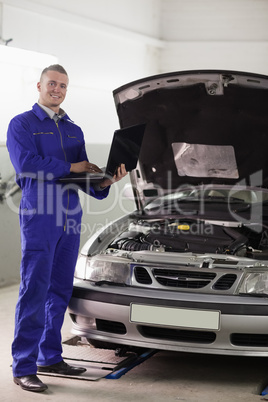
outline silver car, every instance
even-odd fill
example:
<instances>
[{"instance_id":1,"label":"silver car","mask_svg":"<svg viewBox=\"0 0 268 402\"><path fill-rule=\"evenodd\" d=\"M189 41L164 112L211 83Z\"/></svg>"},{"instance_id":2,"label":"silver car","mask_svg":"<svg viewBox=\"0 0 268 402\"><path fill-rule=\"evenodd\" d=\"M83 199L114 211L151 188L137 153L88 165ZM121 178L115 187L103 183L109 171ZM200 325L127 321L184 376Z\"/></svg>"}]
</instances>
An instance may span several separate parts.
<instances>
[{"instance_id":1,"label":"silver car","mask_svg":"<svg viewBox=\"0 0 268 402\"><path fill-rule=\"evenodd\" d=\"M114 91L114 98L121 128L139 124L147 124L137 166L130 174L137 210L107 226L91 237L81 250L76 267L73 294L69 308L75 334L98 346L146 347L155 349L231 355L268 356L268 102L268 76L249 73L215 70L178 72L154 76L130 83Z\"/></svg>"}]
</instances>

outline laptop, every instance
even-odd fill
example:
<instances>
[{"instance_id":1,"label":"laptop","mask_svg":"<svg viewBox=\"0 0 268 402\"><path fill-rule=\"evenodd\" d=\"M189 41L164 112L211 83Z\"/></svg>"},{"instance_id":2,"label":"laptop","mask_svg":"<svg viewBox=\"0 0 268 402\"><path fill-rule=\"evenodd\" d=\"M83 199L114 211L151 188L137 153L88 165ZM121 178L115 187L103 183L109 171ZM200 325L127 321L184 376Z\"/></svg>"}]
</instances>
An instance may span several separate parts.
<instances>
[{"instance_id":1,"label":"laptop","mask_svg":"<svg viewBox=\"0 0 268 402\"><path fill-rule=\"evenodd\" d=\"M128 172L136 168L142 143L144 135L146 124L139 124L116 130L114 133L110 149L106 167L102 169L104 173L90 173L86 172L80 173L72 173L60 179L61 182L70 183L83 183L89 181L92 183L97 183L103 180L104 177L113 177L116 172L117 167L121 164L125 164L126 168Z\"/></svg>"}]
</instances>

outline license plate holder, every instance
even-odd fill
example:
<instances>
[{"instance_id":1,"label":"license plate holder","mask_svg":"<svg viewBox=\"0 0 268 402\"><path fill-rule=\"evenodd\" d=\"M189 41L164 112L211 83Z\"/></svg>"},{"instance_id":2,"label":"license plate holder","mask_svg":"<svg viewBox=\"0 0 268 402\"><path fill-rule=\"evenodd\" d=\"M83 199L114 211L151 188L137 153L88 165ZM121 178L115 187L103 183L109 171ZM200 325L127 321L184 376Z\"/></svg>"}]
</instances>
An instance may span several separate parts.
<instances>
[{"instance_id":1,"label":"license plate holder","mask_svg":"<svg viewBox=\"0 0 268 402\"><path fill-rule=\"evenodd\" d=\"M130 310L130 322L141 324L172 327L192 329L211 330L218 331L220 328L220 311L214 310L208 310L184 308L160 306L147 305L131 303Z\"/></svg>"}]
</instances>

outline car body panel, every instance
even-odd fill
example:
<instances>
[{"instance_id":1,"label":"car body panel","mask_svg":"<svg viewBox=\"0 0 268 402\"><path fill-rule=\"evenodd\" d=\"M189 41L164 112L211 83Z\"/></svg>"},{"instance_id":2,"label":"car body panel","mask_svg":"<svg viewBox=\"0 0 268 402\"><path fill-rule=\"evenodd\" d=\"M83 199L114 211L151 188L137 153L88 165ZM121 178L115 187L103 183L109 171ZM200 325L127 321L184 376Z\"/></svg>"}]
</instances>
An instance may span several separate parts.
<instances>
[{"instance_id":1,"label":"car body panel","mask_svg":"<svg viewBox=\"0 0 268 402\"><path fill-rule=\"evenodd\" d=\"M115 343L119 345L128 345L153 348L157 349L230 355L267 356L267 346L253 346L242 345L243 337L250 342L250 334L254 340L256 328L258 328L258 338L256 344L267 337L268 311L267 301L242 298L242 303L234 298L217 296L217 301L206 296L196 296L193 301L189 301L189 294L174 294L172 301L170 293L163 294L163 299L153 298L150 294L144 297L144 292L140 292L140 298L137 291L132 292L127 289L120 290L116 289L94 291L91 286L77 283L74 290L74 294L69 307L69 311L73 320L73 333L80 336L101 341ZM203 328L192 330L181 326L177 327L141 325L130 322L130 303L136 303L157 306L168 306L199 310L221 311L220 320L220 331L209 331ZM115 327L114 323L123 323L127 331L123 334L113 333ZM95 323L95 316L100 320L104 320L106 324L106 331L98 328ZM94 327L89 325L90 317L94 318ZM232 337L237 337L236 344L232 343ZM145 328L149 328L149 332L145 332ZM118 293L122 296L122 292L125 297L119 297ZM249 321L251 326L249 330ZM238 333L241 339L240 343Z\"/></svg>"}]
</instances>

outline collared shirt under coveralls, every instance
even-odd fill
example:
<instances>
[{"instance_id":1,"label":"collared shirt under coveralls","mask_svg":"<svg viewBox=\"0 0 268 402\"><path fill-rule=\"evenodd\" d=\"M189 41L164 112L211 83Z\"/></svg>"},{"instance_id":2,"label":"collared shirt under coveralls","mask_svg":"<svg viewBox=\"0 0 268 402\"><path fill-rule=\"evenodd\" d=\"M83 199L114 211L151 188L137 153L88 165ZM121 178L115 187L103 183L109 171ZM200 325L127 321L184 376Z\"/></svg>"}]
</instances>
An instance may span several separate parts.
<instances>
[{"instance_id":1,"label":"collared shirt under coveralls","mask_svg":"<svg viewBox=\"0 0 268 402\"><path fill-rule=\"evenodd\" d=\"M50 365L62 361L61 329L66 309L72 293L73 275L79 248L81 218L82 214L77 188L64 187L57 179L70 174L70 164L87 160L83 132L77 125L72 122L66 114L57 122L46 113L39 105L35 104L32 109L13 118L10 123L7 135L7 145L11 160L17 175L17 182L22 190L22 197L20 207L20 220L22 257L20 270L21 274L21 281L15 317L15 334L12 346L13 362L13 375L18 377L37 373L37 365ZM100 192L91 187L82 189L97 199L103 199L108 195L109 187Z\"/></svg>"}]
</instances>

